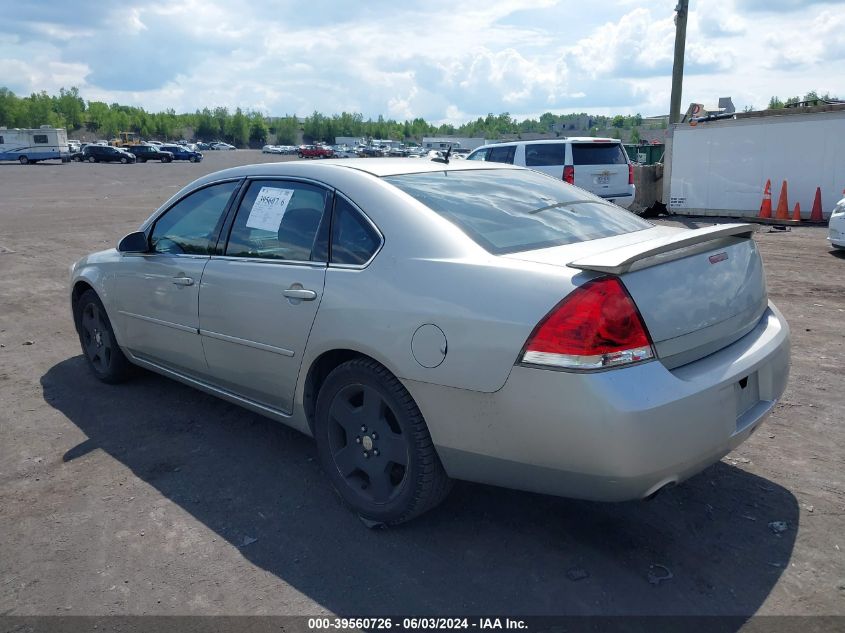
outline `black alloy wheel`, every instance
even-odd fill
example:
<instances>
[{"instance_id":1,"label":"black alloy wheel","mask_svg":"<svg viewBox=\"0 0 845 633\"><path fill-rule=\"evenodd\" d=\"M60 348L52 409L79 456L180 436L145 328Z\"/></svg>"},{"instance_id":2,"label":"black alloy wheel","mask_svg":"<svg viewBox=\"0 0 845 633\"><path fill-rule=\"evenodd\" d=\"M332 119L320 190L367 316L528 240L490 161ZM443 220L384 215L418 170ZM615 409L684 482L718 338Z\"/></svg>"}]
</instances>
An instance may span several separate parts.
<instances>
[{"instance_id":1,"label":"black alloy wheel","mask_svg":"<svg viewBox=\"0 0 845 633\"><path fill-rule=\"evenodd\" d=\"M397 524L406 521L437 505L447 494L451 485L437 455L423 417L408 391L387 369L373 360L362 357L342 364L330 373L321 387L317 402L315 432L322 465L342 497L363 518L374 523Z\"/></svg>"},{"instance_id":2,"label":"black alloy wheel","mask_svg":"<svg viewBox=\"0 0 845 633\"><path fill-rule=\"evenodd\" d=\"M91 290L87 290L79 299L76 306L76 320L81 346L88 365L99 380L108 383L115 383L122 382L130 376L132 367L117 343L112 327L102 303L97 295Z\"/></svg>"}]
</instances>

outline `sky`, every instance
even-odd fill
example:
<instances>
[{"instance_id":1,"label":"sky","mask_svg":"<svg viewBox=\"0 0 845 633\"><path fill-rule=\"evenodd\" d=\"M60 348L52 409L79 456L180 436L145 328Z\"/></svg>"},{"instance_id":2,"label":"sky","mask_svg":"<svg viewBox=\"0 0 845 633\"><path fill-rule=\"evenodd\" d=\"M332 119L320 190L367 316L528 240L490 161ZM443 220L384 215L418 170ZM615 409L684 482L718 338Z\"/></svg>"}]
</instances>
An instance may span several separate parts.
<instances>
[{"instance_id":1,"label":"sky","mask_svg":"<svg viewBox=\"0 0 845 633\"><path fill-rule=\"evenodd\" d=\"M77 86L83 98L181 112L216 106L260 111L268 115L353 112L402 120L421 116L431 122L459 124L489 113L508 112L517 119L539 116L542 112L659 115L669 113L676 0L611 0L587 2L564 0L309 0L160 0L0 0L0 84L21 95ZM814 91L845 97L845 0L690 0L682 109L692 102L714 105L720 97L731 96L737 108L764 108L772 95L786 97Z\"/></svg>"}]
</instances>

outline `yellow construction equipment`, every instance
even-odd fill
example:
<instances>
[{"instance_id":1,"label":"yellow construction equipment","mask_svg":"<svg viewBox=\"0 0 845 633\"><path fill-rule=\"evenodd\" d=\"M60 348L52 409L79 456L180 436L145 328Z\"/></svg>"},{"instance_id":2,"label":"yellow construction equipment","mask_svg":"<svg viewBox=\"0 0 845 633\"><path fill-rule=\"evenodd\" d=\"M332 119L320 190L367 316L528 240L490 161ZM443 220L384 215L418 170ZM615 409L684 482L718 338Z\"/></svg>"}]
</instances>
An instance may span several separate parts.
<instances>
[{"instance_id":1,"label":"yellow construction equipment","mask_svg":"<svg viewBox=\"0 0 845 633\"><path fill-rule=\"evenodd\" d=\"M118 138L114 138L109 141L110 146L114 146L139 145L143 143L135 132L119 132Z\"/></svg>"}]
</instances>

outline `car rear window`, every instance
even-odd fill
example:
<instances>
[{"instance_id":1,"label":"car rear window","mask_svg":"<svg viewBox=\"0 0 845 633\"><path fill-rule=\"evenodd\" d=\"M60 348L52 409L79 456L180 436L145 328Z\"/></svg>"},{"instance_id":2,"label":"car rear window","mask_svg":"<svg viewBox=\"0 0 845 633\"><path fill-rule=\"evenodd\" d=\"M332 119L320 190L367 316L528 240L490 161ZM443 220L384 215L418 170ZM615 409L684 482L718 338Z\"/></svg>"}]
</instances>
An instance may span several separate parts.
<instances>
[{"instance_id":1,"label":"car rear window","mask_svg":"<svg viewBox=\"0 0 845 633\"><path fill-rule=\"evenodd\" d=\"M565 165L566 143L549 143L547 144L528 144L525 146L526 158L526 166L530 167L541 166L561 166Z\"/></svg>"},{"instance_id":2,"label":"car rear window","mask_svg":"<svg viewBox=\"0 0 845 633\"><path fill-rule=\"evenodd\" d=\"M627 211L550 176L529 170L516 169L480 170L448 171L389 176L384 179L452 222L487 251L497 255L587 241L647 229L651 224Z\"/></svg>"},{"instance_id":3,"label":"car rear window","mask_svg":"<svg viewBox=\"0 0 845 633\"><path fill-rule=\"evenodd\" d=\"M621 144L617 143L572 143L572 147L573 161L574 165L611 165L626 164L627 162L625 154Z\"/></svg>"}]
</instances>

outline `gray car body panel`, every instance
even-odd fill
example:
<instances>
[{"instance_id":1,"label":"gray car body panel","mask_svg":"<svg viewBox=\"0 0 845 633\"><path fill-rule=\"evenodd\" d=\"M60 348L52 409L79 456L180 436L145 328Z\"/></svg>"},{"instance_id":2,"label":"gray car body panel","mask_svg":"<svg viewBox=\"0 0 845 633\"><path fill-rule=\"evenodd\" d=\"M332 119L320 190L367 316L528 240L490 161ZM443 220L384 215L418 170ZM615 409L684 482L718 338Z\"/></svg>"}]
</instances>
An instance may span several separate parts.
<instances>
[{"instance_id":1,"label":"gray car body panel","mask_svg":"<svg viewBox=\"0 0 845 633\"><path fill-rule=\"evenodd\" d=\"M450 165L402 159L353 159L340 161L295 162L245 166L208 175L178 192L141 225L145 232L171 204L206 184L231 179L279 177L308 179L339 191L365 213L384 236L380 252L364 267L322 265L325 276L312 326L301 328L301 346L279 339L268 352L290 358L293 374L280 378L280 390L293 389L292 397L265 398L271 373L265 372L260 389L238 388L236 371L224 381L211 370L184 371L153 358L129 354L131 361L311 433L304 405L305 376L318 357L334 350L351 350L377 359L403 382L419 404L448 473L455 477L544 492L598 499L642 497L661 481L679 480L724 453L750 433L781 394L788 371L788 326L773 306L737 340L721 341L721 350L676 368L663 358L616 370L580 373L523 367L518 364L522 348L537 323L572 290L603 273L567 267L568 262L678 233L679 229L655 227L612 237L531 252L492 256L444 218L380 178L384 175L458 169L519 169L513 166L459 161ZM71 270L71 287L81 280L95 288L111 316L120 310L117 285L129 259L146 257L109 250L83 257ZM737 382L753 374L758 406L753 412L735 412ZM257 331L272 332L280 317L271 311L251 315ZM234 344L249 337L216 322L215 333ZM217 275L216 302L229 295L226 285L238 280ZM122 319L112 319L118 343L126 349L127 333ZM269 263L286 271L285 284L297 281L293 264ZM244 370L261 355L251 351L239 362ZM636 270L623 277L623 284L637 286ZM666 449L661 459L649 464L657 446ZM201 334L203 313L198 314L198 340L211 341ZM655 327L673 328L655 317ZM683 268L686 264L673 261L662 265ZM737 431L738 418L750 419ZM418 336L439 330L443 336Z\"/></svg>"}]
</instances>

